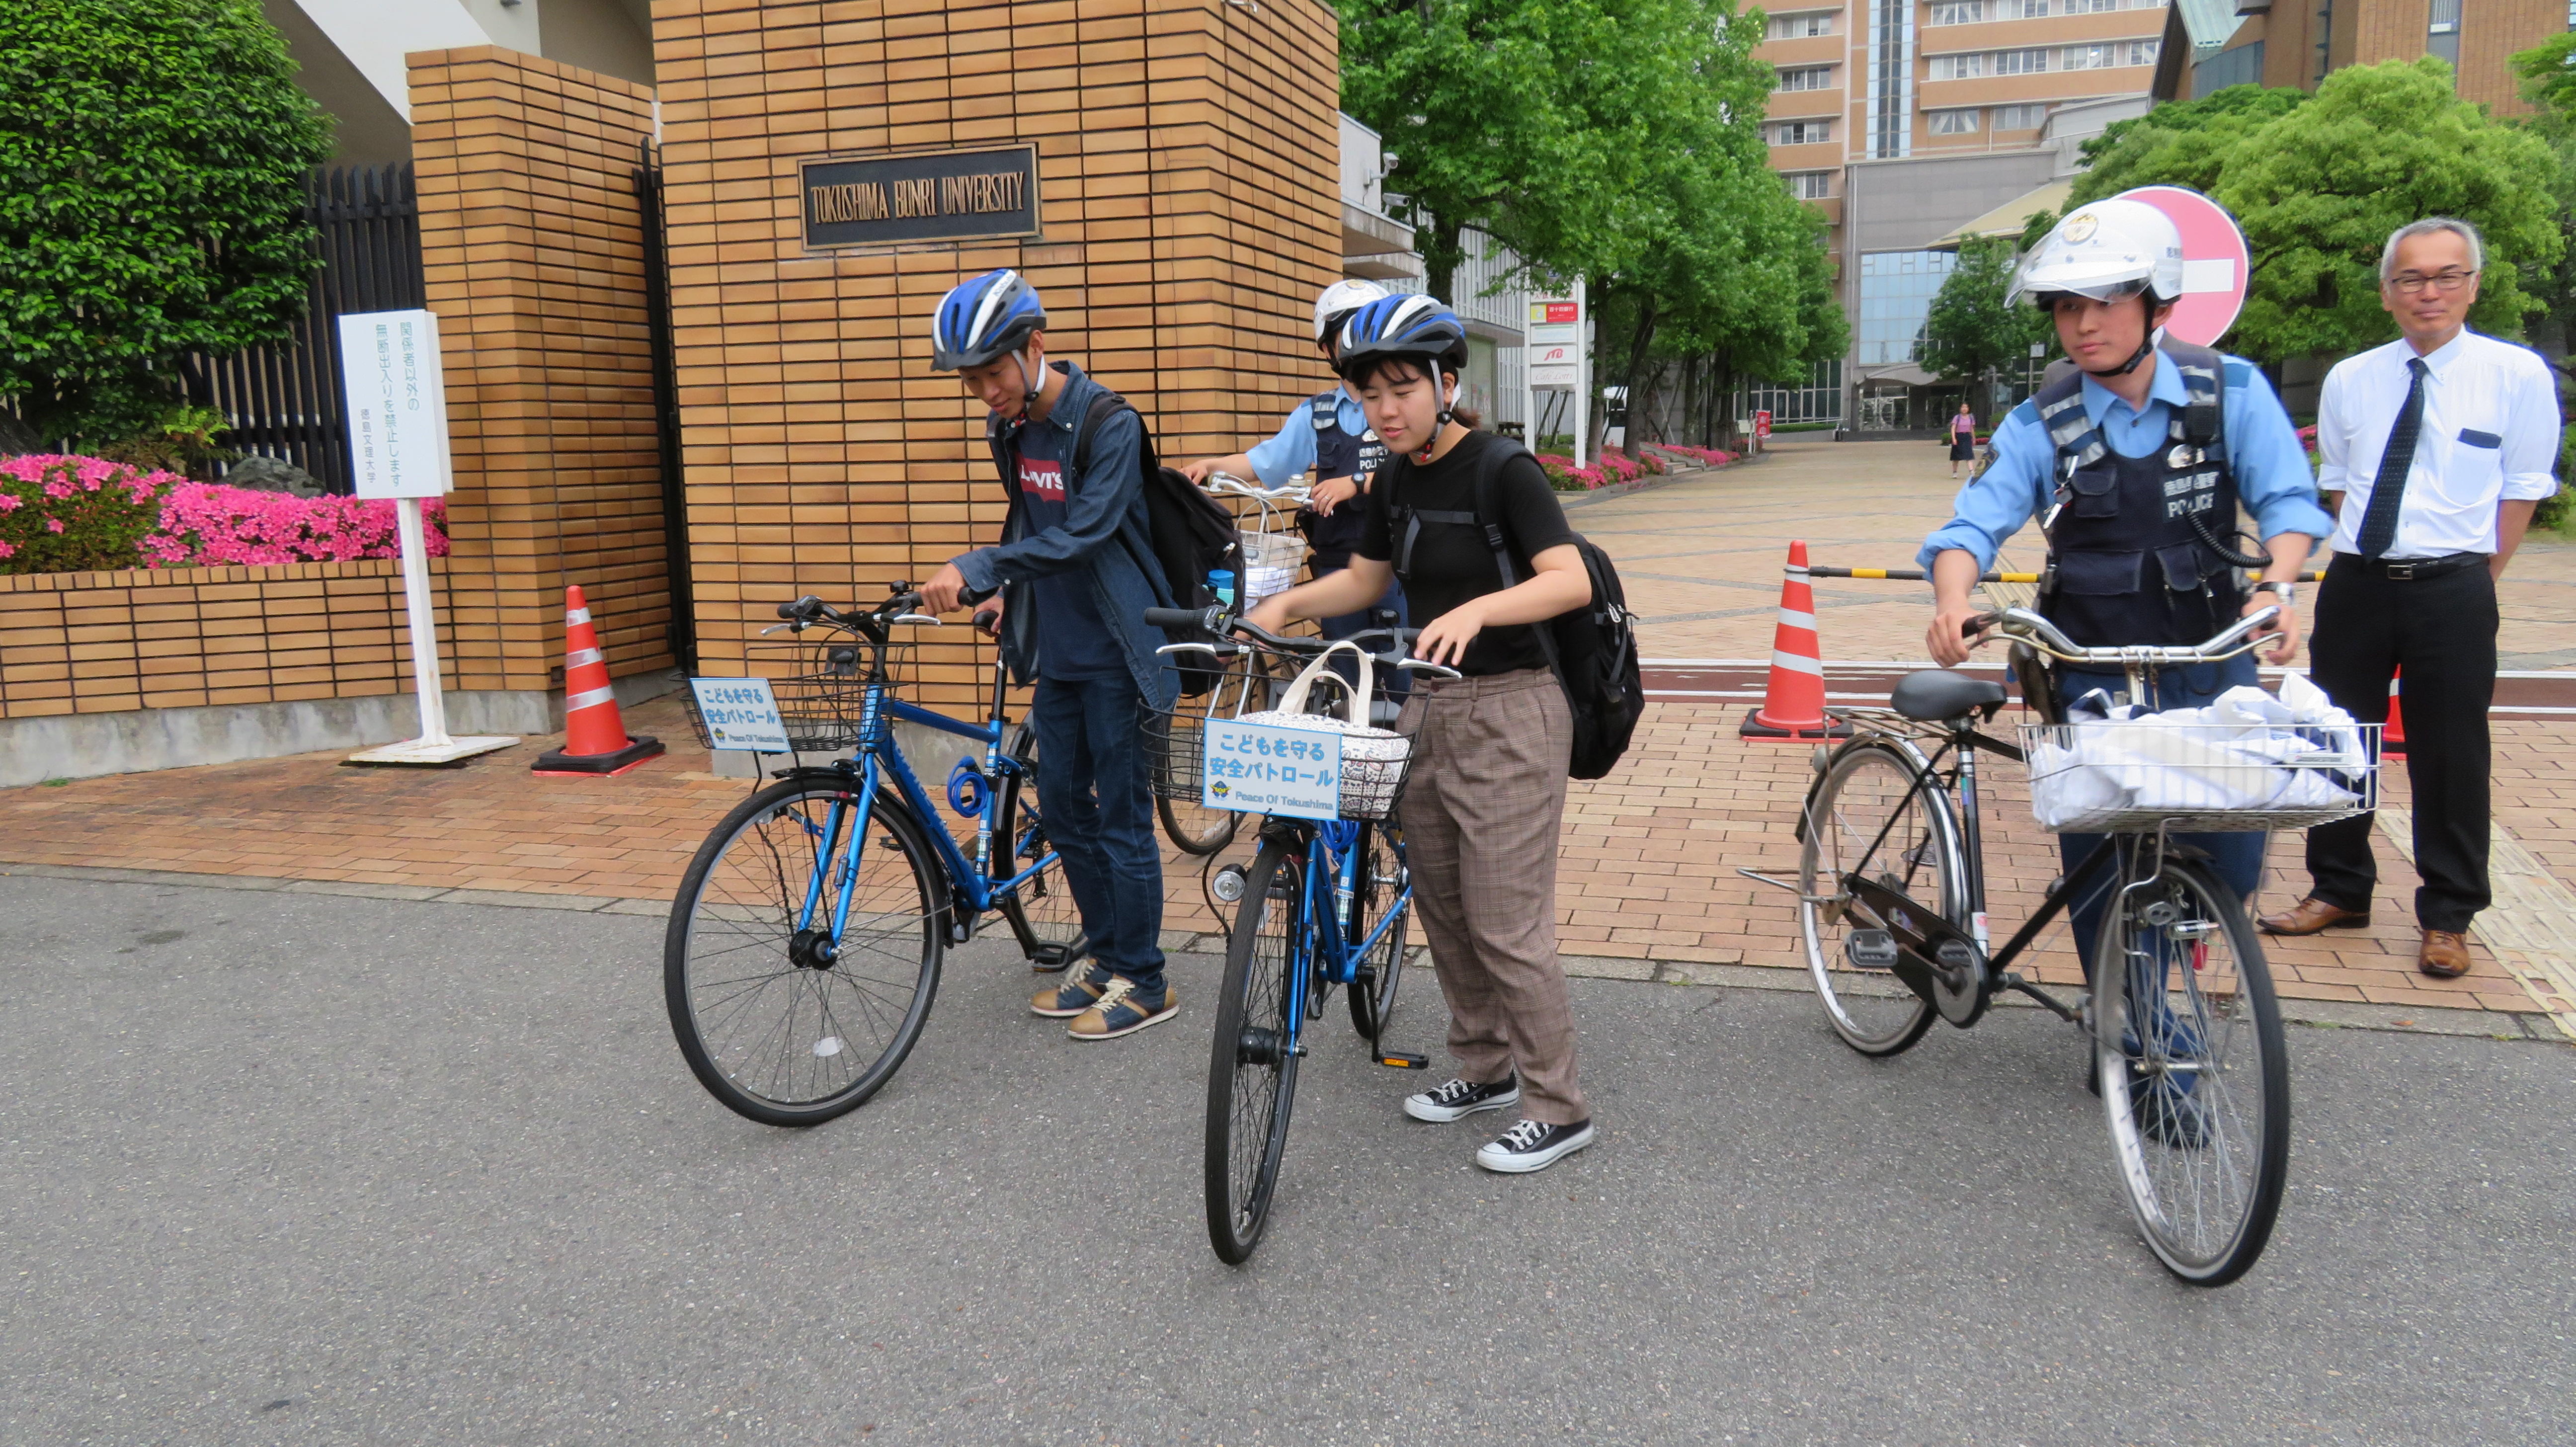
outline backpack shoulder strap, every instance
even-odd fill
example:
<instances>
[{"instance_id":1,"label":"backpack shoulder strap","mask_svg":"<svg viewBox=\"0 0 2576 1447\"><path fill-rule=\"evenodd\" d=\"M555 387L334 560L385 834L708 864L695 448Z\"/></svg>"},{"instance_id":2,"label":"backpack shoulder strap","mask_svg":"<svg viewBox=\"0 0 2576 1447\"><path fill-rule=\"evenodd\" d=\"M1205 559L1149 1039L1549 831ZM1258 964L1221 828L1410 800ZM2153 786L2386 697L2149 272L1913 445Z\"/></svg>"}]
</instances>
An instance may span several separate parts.
<instances>
[{"instance_id":1,"label":"backpack shoulder strap","mask_svg":"<svg viewBox=\"0 0 2576 1447\"><path fill-rule=\"evenodd\" d=\"M1501 470L1516 456L1526 451L1518 444L1497 436L1489 438L1474 475L1472 522L1481 527L1496 564L1502 585L1507 589L1521 581L1511 559L1498 496ZM1552 628L1545 622L1526 625L1536 637L1550 670L1563 682L1563 672Z\"/></svg>"},{"instance_id":2,"label":"backpack shoulder strap","mask_svg":"<svg viewBox=\"0 0 2576 1447\"><path fill-rule=\"evenodd\" d=\"M1076 481L1080 480L1087 472L1092 443L1100 425L1120 408L1128 405L1121 396L1104 388L1089 402L1072 462ZM1145 453L1150 467L1152 454L1149 440Z\"/></svg>"}]
</instances>

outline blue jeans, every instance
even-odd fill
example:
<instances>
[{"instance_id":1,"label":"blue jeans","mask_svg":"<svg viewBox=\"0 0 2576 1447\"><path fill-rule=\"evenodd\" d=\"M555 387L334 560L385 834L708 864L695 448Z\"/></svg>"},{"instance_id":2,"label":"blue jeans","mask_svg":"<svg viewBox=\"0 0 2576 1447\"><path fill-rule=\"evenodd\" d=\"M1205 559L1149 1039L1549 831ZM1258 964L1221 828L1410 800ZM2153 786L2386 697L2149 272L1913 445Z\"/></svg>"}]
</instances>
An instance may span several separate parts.
<instances>
[{"instance_id":1,"label":"blue jeans","mask_svg":"<svg viewBox=\"0 0 2576 1447\"><path fill-rule=\"evenodd\" d=\"M2257 663L2250 654L2217 663L2158 670L2153 707L2158 710L2203 706L2231 687L2259 682ZM2173 835L2174 842L2192 846L2208 856L2218 877L2245 899L2251 899L2260 881L2268 835L2262 831ZM2070 928L2088 976L2110 891L2117 885L2115 863L2100 869L2072 906ZM2127 691L2126 674L2058 669L2060 707L2099 687L2117 696ZM2104 835L2062 834L2060 838L2063 868L2070 873L2089 855Z\"/></svg>"},{"instance_id":2,"label":"blue jeans","mask_svg":"<svg viewBox=\"0 0 2576 1447\"><path fill-rule=\"evenodd\" d=\"M1073 680L1039 678L1029 719L1039 748L1038 800L1048 839L1062 859L1064 878L1079 909L1093 958L1112 973L1131 978L1141 993L1158 994L1164 989L1164 957L1159 945L1163 876L1149 785L1144 706L1130 677L1122 676Z\"/></svg>"}]
</instances>

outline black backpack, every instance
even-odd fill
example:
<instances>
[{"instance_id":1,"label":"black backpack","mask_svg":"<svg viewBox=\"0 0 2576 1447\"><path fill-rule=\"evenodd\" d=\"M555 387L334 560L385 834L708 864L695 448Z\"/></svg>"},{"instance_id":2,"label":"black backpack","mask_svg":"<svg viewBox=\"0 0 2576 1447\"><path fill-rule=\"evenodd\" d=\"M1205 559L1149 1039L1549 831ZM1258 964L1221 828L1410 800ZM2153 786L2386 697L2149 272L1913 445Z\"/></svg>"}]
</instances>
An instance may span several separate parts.
<instances>
[{"instance_id":1,"label":"black backpack","mask_svg":"<svg viewBox=\"0 0 2576 1447\"><path fill-rule=\"evenodd\" d=\"M1628 748L1643 708L1642 680L1631 615L1626 608L1623 587L1609 556L1579 533L1574 540L1592 585L1592 605L1531 626L1568 699L1574 734L1568 776L1586 780L1604 777ZM1515 566L1495 496L1502 466L1525 449L1497 436L1486 441L1473 481L1474 513L1402 508L1390 490L1390 511L1421 520L1481 527L1506 588L1521 580L1523 570ZM1409 463L1390 481L1396 487L1410 470ZM1394 528L1400 538L1409 525L1399 518Z\"/></svg>"},{"instance_id":2,"label":"black backpack","mask_svg":"<svg viewBox=\"0 0 2576 1447\"><path fill-rule=\"evenodd\" d=\"M1140 457L1152 552L1175 606L1199 611L1218 602L1205 581L1211 571L1224 571L1242 577L1240 536L1234 516L1176 470L1161 465L1151 435L1139 413ZM1183 695L1204 696L1221 677L1222 666L1203 654L1173 654ZM1119 408L1131 406L1121 397L1105 390L1090 403L1073 463L1077 477L1086 470L1090 443L1101 424ZM1201 641L1195 633L1166 632L1175 641Z\"/></svg>"}]
</instances>

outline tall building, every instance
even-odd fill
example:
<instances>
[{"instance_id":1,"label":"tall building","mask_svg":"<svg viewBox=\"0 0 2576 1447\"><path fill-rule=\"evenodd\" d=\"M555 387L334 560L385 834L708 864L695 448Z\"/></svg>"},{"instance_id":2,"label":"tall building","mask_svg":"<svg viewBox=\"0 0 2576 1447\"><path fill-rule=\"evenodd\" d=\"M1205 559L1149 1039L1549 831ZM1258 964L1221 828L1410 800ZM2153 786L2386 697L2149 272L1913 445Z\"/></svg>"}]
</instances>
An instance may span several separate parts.
<instances>
[{"instance_id":1,"label":"tall building","mask_svg":"<svg viewBox=\"0 0 2576 1447\"><path fill-rule=\"evenodd\" d=\"M2482 0L2472 8L2457 0L2179 0L2166 31L2167 50L2152 89L2157 99L2193 99L2238 83L2313 90L2327 72L2349 65L2434 55L2453 64L2459 94L2501 116L2529 113L2508 63L2511 55L2576 27L2576 0Z\"/></svg>"},{"instance_id":2,"label":"tall building","mask_svg":"<svg viewBox=\"0 0 2576 1447\"><path fill-rule=\"evenodd\" d=\"M1832 420L1853 431L1931 428L1960 388L1936 380L1920 363L1917 337L1963 235L2019 233L2022 216L2061 205L2078 160L2077 146L2113 121L2144 113L2168 29L2166 0L1857 0L1804 6L1784 0L1758 53L1780 71L1766 121L1772 163L1826 219L1854 344L1841 363L1823 365L1800 386L1769 388L1755 398L1781 421Z\"/></svg>"}]
</instances>

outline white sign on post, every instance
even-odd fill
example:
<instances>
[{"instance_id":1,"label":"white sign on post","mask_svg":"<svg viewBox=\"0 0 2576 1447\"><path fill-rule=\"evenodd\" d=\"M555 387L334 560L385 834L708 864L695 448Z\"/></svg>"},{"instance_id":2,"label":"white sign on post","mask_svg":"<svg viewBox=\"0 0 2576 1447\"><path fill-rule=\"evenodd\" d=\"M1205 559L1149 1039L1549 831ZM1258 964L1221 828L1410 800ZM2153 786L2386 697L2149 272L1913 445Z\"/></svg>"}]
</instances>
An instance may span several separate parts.
<instances>
[{"instance_id":1,"label":"white sign on post","mask_svg":"<svg viewBox=\"0 0 2576 1447\"><path fill-rule=\"evenodd\" d=\"M421 736L354 754L346 762L365 764L444 764L518 743L517 736L450 737L447 733L421 499L445 496L452 476L436 317L426 309L341 315L338 319L345 408L357 497L395 500Z\"/></svg>"},{"instance_id":2,"label":"white sign on post","mask_svg":"<svg viewBox=\"0 0 2576 1447\"><path fill-rule=\"evenodd\" d=\"M769 679L756 677L732 678L700 677L689 680L694 696L713 748L778 754L793 753Z\"/></svg>"},{"instance_id":3,"label":"white sign on post","mask_svg":"<svg viewBox=\"0 0 2576 1447\"><path fill-rule=\"evenodd\" d=\"M1212 809L1326 820L1339 818L1340 739L1337 734L1213 718L1204 726L1203 806Z\"/></svg>"}]
</instances>

